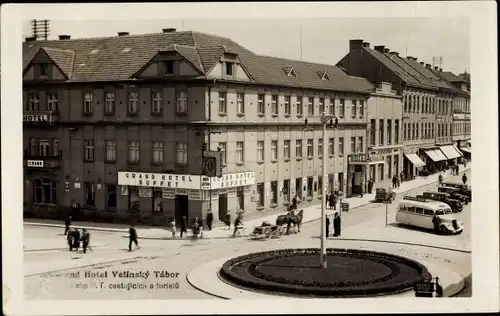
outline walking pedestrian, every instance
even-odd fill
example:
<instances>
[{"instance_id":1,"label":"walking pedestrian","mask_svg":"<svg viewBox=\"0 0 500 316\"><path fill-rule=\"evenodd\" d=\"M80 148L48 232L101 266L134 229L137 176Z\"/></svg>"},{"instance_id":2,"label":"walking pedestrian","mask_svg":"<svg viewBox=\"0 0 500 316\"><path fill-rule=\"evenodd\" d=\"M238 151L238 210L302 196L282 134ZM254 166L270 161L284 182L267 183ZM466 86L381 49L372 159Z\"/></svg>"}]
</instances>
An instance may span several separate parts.
<instances>
[{"instance_id":1,"label":"walking pedestrian","mask_svg":"<svg viewBox=\"0 0 500 316\"><path fill-rule=\"evenodd\" d=\"M330 220L328 216L326 216L326 228L325 233L327 235L325 235L327 239L329 236L329 230L330 224Z\"/></svg>"},{"instance_id":2,"label":"walking pedestrian","mask_svg":"<svg viewBox=\"0 0 500 316\"><path fill-rule=\"evenodd\" d=\"M400 179L396 174L396 182L397 188L400 188Z\"/></svg>"},{"instance_id":3,"label":"walking pedestrian","mask_svg":"<svg viewBox=\"0 0 500 316\"><path fill-rule=\"evenodd\" d=\"M397 184L397 179L395 174L392 178L392 188L396 188Z\"/></svg>"},{"instance_id":4,"label":"walking pedestrian","mask_svg":"<svg viewBox=\"0 0 500 316\"><path fill-rule=\"evenodd\" d=\"M403 171L401 171L400 176L400 181L403 182L404 180L404 175Z\"/></svg>"},{"instance_id":5,"label":"walking pedestrian","mask_svg":"<svg viewBox=\"0 0 500 316\"><path fill-rule=\"evenodd\" d=\"M462 181L464 185L465 185L467 181L467 177L465 173L464 173L462 177Z\"/></svg>"},{"instance_id":6,"label":"walking pedestrian","mask_svg":"<svg viewBox=\"0 0 500 316\"><path fill-rule=\"evenodd\" d=\"M227 210L226 215L226 223L228 226L228 230L230 230L231 226L231 214L230 210Z\"/></svg>"},{"instance_id":7,"label":"walking pedestrian","mask_svg":"<svg viewBox=\"0 0 500 316\"><path fill-rule=\"evenodd\" d=\"M81 238L83 250L83 253L85 253L87 252L87 248L92 251L92 249L89 244L90 242L90 235L88 231L84 228L83 230L82 228L82 234Z\"/></svg>"},{"instance_id":8,"label":"walking pedestrian","mask_svg":"<svg viewBox=\"0 0 500 316\"><path fill-rule=\"evenodd\" d=\"M336 210L336 206L338 201L338 192L335 192L333 195L333 209Z\"/></svg>"},{"instance_id":9,"label":"walking pedestrian","mask_svg":"<svg viewBox=\"0 0 500 316\"><path fill-rule=\"evenodd\" d=\"M75 240L75 229L71 228L69 228L67 234L67 238L66 236L67 241L70 251L72 251L74 247L75 243L74 238Z\"/></svg>"},{"instance_id":10,"label":"walking pedestrian","mask_svg":"<svg viewBox=\"0 0 500 316\"><path fill-rule=\"evenodd\" d=\"M172 235L172 238L175 238L176 230L176 226L175 217L172 217L170 223L170 227Z\"/></svg>"},{"instance_id":11,"label":"walking pedestrian","mask_svg":"<svg viewBox=\"0 0 500 316\"><path fill-rule=\"evenodd\" d=\"M139 244L138 246L137 234L134 223L132 224L129 229L129 252L132 251L132 243L135 243L137 249L140 249Z\"/></svg>"},{"instance_id":12,"label":"walking pedestrian","mask_svg":"<svg viewBox=\"0 0 500 316\"><path fill-rule=\"evenodd\" d=\"M443 177L441 173L440 173L438 177L439 186L440 185L442 185L443 179Z\"/></svg>"},{"instance_id":13,"label":"walking pedestrian","mask_svg":"<svg viewBox=\"0 0 500 316\"><path fill-rule=\"evenodd\" d=\"M194 217L196 218L193 220L192 230L192 234L193 238L196 238L198 235L200 226L200 222L198 217Z\"/></svg>"},{"instance_id":14,"label":"walking pedestrian","mask_svg":"<svg viewBox=\"0 0 500 316\"><path fill-rule=\"evenodd\" d=\"M212 227L213 219L213 214L211 210L208 210L206 221L209 231L211 231Z\"/></svg>"},{"instance_id":15,"label":"walking pedestrian","mask_svg":"<svg viewBox=\"0 0 500 316\"><path fill-rule=\"evenodd\" d=\"M334 237L339 237L341 234L341 219L338 212L336 212L334 216L333 224L334 226Z\"/></svg>"},{"instance_id":16,"label":"walking pedestrian","mask_svg":"<svg viewBox=\"0 0 500 316\"><path fill-rule=\"evenodd\" d=\"M240 227L242 224L242 214L238 214L234 222L234 229L233 236L234 238L237 232L241 227Z\"/></svg>"},{"instance_id":17,"label":"walking pedestrian","mask_svg":"<svg viewBox=\"0 0 500 316\"><path fill-rule=\"evenodd\" d=\"M329 202L330 200L330 196L327 192L325 200L325 208L327 208L327 209L331 207Z\"/></svg>"},{"instance_id":18,"label":"walking pedestrian","mask_svg":"<svg viewBox=\"0 0 500 316\"><path fill-rule=\"evenodd\" d=\"M187 233L187 220L185 215L184 214L181 218L180 229L181 227L180 237L182 238L184 233Z\"/></svg>"},{"instance_id":19,"label":"walking pedestrian","mask_svg":"<svg viewBox=\"0 0 500 316\"><path fill-rule=\"evenodd\" d=\"M64 235L67 235L68 232L71 224L71 221L72 217L70 215L65 221L65 230Z\"/></svg>"}]
</instances>

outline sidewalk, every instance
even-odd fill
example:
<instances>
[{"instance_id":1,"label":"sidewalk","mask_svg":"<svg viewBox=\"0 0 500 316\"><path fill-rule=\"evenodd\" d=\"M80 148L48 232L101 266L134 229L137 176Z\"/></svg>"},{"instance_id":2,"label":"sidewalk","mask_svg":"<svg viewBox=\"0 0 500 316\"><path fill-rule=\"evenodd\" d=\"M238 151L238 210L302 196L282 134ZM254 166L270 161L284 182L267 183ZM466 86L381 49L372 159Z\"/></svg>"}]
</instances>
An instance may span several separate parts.
<instances>
[{"instance_id":1,"label":"sidewalk","mask_svg":"<svg viewBox=\"0 0 500 316\"><path fill-rule=\"evenodd\" d=\"M97 223L81 222L74 222L72 227L81 229L82 228L98 231L119 232L125 233L124 237L128 237L128 226L120 224ZM168 228L159 228L147 226L136 226L139 239L172 239L171 233ZM409 181L402 182L400 188L393 190L399 195L414 189L434 183L438 181L438 174L434 174L427 177L428 178L419 177ZM239 236L245 236L251 234L253 227L260 226L263 221L274 223L277 217L280 213L275 214L270 214L260 217L247 220L244 220L244 229ZM346 199L342 199L343 202L349 203L349 212L359 207L369 204L375 197L375 193L370 194L366 194L362 197L351 197ZM301 208L299 203L298 209L303 209L303 219L302 223L305 223L317 220L321 217L321 206L319 204ZM203 238L227 238L232 237L233 230L228 230L228 226L222 226L216 228L211 231L203 231ZM23 225L54 227L64 227L64 224L59 221L44 220L46 223L38 223L34 221L26 220ZM461 168L460 174L464 173L472 167L469 163L466 168ZM448 172L443 175L444 180L453 176ZM191 238L191 231L183 238L187 239ZM334 210L327 210L329 216ZM179 231L176 238L179 239Z\"/></svg>"},{"instance_id":2,"label":"sidewalk","mask_svg":"<svg viewBox=\"0 0 500 316\"><path fill-rule=\"evenodd\" d=\"M65 237L58 238L54 237L52 238L23 238L23 247L25 252L37 251L56 250L68 250L69 248L67 241ZM106 246L108 244L102 243L92 243L91 247L93 248Z\"/></svg>"}]
</instances>

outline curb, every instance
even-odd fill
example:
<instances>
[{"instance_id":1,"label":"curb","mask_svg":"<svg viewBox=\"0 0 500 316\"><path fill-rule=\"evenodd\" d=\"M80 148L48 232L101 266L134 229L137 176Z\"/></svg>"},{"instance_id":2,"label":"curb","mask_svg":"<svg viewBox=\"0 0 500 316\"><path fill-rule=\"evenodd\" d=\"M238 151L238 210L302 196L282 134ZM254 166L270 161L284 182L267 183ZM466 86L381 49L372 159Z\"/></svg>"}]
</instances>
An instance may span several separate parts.
<instances>
[{"instance_id":1,"label":"curb","mask_svg":"<svg viewBox=\"0 0 500 316\"><path fill-rule=\"evenodd\" d=\"M23 249L24 252L39 252L46 251L63 250L68 250L68 247L63 247L65 248L53 248L35 249L27 249L29 250ZM105 245L93 246L89 246L93 249L94 248L98 248L108 246L108 244L103 244ZM80 248L82 248L81 246Z\"/></svg>"},{"instance_id":2,"label":"curb","mask_svg":"<svg viewBox=\"0 0 500 316\"><path fill-rule=\"evenodd\" d=\"M125 233L128 231L125 229L117 229L101 227L75 226L71 226L78 229L82 229L84 228L88 230L98 231L113 232L120 232ZM65 228L65 226L61 224L36 223L30 222L23 222L23 225L34 226L50 227L54 227ZM403 194L416 189L430 185L435 184L438 180L432 182L417 186L407 190L396 193L396 196ZM149 240L177 240L170 237L138 237L138 239ZM206 237L202 238L197 239L223 239L238 238L236 237ZM353 210L370 204L370 202L364 203L351 208L349 210ZM317 218L301 222L304 224L319 220L321 218ZM470 170L470 167L469 169L459 172L458 176ZM241 235L238 237L247 237L251 235ZM445 179L458 175L454 175L443 178ZM128 238L128 236L123 236L123 238ZM180 240L185 240L183 239L177 239Z\"/></svg>"}]
</instances>

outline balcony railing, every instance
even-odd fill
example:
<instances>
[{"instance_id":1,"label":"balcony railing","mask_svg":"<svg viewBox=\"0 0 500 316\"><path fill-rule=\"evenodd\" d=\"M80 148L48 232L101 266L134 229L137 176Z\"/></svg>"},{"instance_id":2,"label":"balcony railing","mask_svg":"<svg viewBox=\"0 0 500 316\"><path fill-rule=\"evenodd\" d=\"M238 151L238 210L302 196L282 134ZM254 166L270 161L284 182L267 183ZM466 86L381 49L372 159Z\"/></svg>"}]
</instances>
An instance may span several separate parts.
<instances>
[{"instance_id":1,"label":"balcony railing","mask_svg":"<svg viewBox=\"0 0 500 316\"><path fill-rule=\"evenodd\" d=\"M23 111L23 123L31 125L51 125L55 124L59 122L59 111L41 110L34 111Z\"/></svg>"},{"instance_id":2,"label":"balcony railing","mask_svg":"<svg viewBox=\"0 0 500 316\"><path fill-rule=\"evenodd\" d=\"M56 169L60 168L61 164L62 156L62 150L58 150L58 155L43 156L37 155L32 155L27 148L24 151L24 167L32 169Z\"/></svg>"}]
</instances>

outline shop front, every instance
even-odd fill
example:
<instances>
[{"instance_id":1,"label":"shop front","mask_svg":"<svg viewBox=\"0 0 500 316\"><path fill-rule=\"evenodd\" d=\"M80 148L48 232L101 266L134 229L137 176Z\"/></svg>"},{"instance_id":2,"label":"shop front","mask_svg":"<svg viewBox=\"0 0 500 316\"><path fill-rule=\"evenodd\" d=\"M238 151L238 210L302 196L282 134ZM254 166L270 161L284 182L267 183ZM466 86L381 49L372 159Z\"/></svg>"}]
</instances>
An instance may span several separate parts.
<instances>
[{"instance_id":1,"label":"shop front","mask_svg":"<svg viewBox=\"0 0 500 316\"><path fill-rule=\"evenodd\" d=\"M441 146L440 149L442 153L446 156L449 165L453 165L453 166L457 165L458 161L462 156L462 155L457 147L453 145L449 145L445 146Z\"/></svg>"},{"instance_id":2,"label":"shop front","mask_svg":"<svg viewBox=\"0 0 500 316\"><path fill-rule=\"evenodd\" d=\"M189 223L197 217L205 220L208 210L212 210L215 226L219 218L223 218L228 210L234 211L245 208L245 199L250 199L249 188L255 184L255 177L254 172L247 172L224 175L220 178L197 175L187 175L156 173L147 173L123 171L118 173L118 184L120 188L122 198L126 197L128 209L137 212L159 214L169 219L174 218L178 224L184 215Z\"/></svg>"},{"instance_id":3,"label":"shop front","mask_svg":"<svg viewBox=\"0 0 500 316\"><path fill-rule=\"evenodd\" d=\"M447 165L447 158L442 151L438 148L433 148L435 149L422 149L422 150L429 159L427 159L428 172L432 174L433 173L441 171L446 169Z\"/></svg>"},{"instance_id":4,"label":"shop front","mask_svg":"<svg viewBox=\"0 0 500 316\"><path fill-rule=\"evenodd\" d=\"M368 188L368 181L370 177L376 175L371 173L377 166L384 165L385 161L383 156L371 155L373 154L368 155L364 153L360 153L356 154L352 154L348 155L348 178L346 191L346 195L349 196L358 195L367 192ZM370 167L373 166L374 168Z\"/></svg>"}]
</instances>

